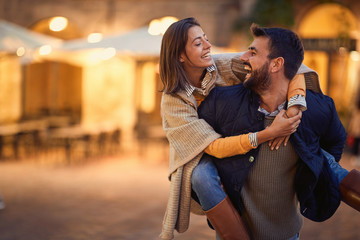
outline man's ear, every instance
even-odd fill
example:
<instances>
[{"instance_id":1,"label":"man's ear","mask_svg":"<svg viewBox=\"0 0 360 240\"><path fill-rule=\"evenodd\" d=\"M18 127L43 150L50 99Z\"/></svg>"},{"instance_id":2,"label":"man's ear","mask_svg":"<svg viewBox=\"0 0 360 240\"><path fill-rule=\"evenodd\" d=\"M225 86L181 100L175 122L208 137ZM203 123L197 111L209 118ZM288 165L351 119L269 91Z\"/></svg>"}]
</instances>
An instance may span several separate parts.
<instances>
[{"instance_id":1,"label":"man's ear","mask_svg":"<svg viewBox=\"0 0 360 240\"><path fill-rule=\"evenodd\" d=\"M284 64L284 59L283 57L279 57L274 59L273 59L271 63L271 72L276 72L283 68Z\"/></svg>"}]
</instances>

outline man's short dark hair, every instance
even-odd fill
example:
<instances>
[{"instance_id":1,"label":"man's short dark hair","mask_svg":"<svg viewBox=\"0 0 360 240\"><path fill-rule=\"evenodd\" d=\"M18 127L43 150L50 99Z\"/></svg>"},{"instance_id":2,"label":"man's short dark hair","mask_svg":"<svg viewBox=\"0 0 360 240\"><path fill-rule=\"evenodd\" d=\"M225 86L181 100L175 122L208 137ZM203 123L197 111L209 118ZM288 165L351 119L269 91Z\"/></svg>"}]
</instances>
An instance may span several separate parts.
<instances>
[{"instance_id":1,"label":"man's short dark hair","mask_svg":"<svg viewBox=\"0 0 360 240\"><path fill-rule=\"evenodd\" d=\"M265 28L261 27L256 24L252 24L250 28L251 32L254 37L258 37L263 36L269 38L269 50L270 52L268 56L269 59L273 59L279 57L284 57L284 73L287 78L291 80L296 74L304 58L304 51L302 43L300 39L297 34L290 30L282 28Z\"/></svg>"}]
</instances>

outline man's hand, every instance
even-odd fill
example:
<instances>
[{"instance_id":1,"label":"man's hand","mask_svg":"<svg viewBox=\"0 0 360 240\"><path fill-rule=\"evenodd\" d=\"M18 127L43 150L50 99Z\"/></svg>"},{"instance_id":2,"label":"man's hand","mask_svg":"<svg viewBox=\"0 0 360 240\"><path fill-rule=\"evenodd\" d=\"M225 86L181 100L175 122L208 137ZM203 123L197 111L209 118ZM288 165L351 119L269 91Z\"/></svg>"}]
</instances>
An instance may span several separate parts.
<instances>
[{"instance_id":1,"label":"man's hand","mask_svg":"<svg viewBox=\"0 0 360 240\"><path fill-rule=\"evenodd\" d=\"M281 144L284 142L284 146L286 146L288 141L290 137L290 135L289 135L285 137L279 137L272 140L270 140L268 144L271 150L275 150L274 149L278 150Z\"/></svg>"}]
</instances>

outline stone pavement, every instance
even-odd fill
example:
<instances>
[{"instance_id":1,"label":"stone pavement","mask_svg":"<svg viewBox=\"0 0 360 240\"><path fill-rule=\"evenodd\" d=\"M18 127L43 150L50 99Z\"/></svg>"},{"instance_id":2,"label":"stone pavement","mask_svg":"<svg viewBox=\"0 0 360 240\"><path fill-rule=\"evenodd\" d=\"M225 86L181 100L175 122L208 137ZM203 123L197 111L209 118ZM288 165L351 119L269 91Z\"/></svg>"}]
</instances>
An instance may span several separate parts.
<instances>
[{"instance_id":1,"label":"stone pavement","mask_svg":"<svg viewBox=\"0 0 360 240\"><path fill-rule=\"evenodd\" d=\"M0 240L149 240L158 239L158 235L161 229L161 224L167 201L169 185L167 178L167 162L155 162L144 157L139 158L138 155L131 154L102 159L72 166L56 165L37 161L0 162L0 192L6 204L6 208L0 211ZM323 223L316 223L305 220L303 229L301 233L301 239L310 240L349 240L360 239L360 214L343 203L336 214L329 220ZM185 233L176 235L175 239L188 240L200 240L215 239L215 233L208 228L204 217L191 215L190 229ZM346 168L351 168L351 164L345 157L343 163Z\"/></svg>"}]
</instances>

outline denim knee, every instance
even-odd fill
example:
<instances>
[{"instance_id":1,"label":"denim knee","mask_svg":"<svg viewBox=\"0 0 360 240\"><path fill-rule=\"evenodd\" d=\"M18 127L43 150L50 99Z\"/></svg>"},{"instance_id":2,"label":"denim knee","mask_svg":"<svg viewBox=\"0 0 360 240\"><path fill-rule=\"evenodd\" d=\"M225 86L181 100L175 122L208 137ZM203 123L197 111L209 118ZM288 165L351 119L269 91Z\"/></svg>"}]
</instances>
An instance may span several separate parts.
<instances>
[{"instance_id":1,"label":"denim knee","mask_svg":"<svg viewBox=\"0 0 360 240\"><path fill-rule=\"evenodd\" d=\"M339 163L335 161L335 159L331 154L326 151L322 149L321 150L325 157L328 162L330 167L337 178L339 183L346 177L349 172L347 171L349 170L344 169Z\"/></svg>"},{"instance_id":2,"label":"denim knee","mask_svg":"<svg viewBox=\"0 0 360 240\"><path fill-rule=\"evenodd\" d=\"M196 193L201 192L209 188L211 188L210 189L216 185L221 185L220 177L219 176L216 168L212 161L206 159L202 159L193 171L191 179L192 188Z\"/></svg>"},{"instance_id":3,"label":"denim knee","mask_svg":"<svg viewBox=\"0 0 360 240\"><path fill-rule=\"evenodd\" d=\"M200 203L204 210L209 210L223 200L227 196L221 186L221 181L216 168L211 159L203 158L195 168L193 171L191 179L192 188L197 195L199 199Z\"/></svg>"}]
</instances>

